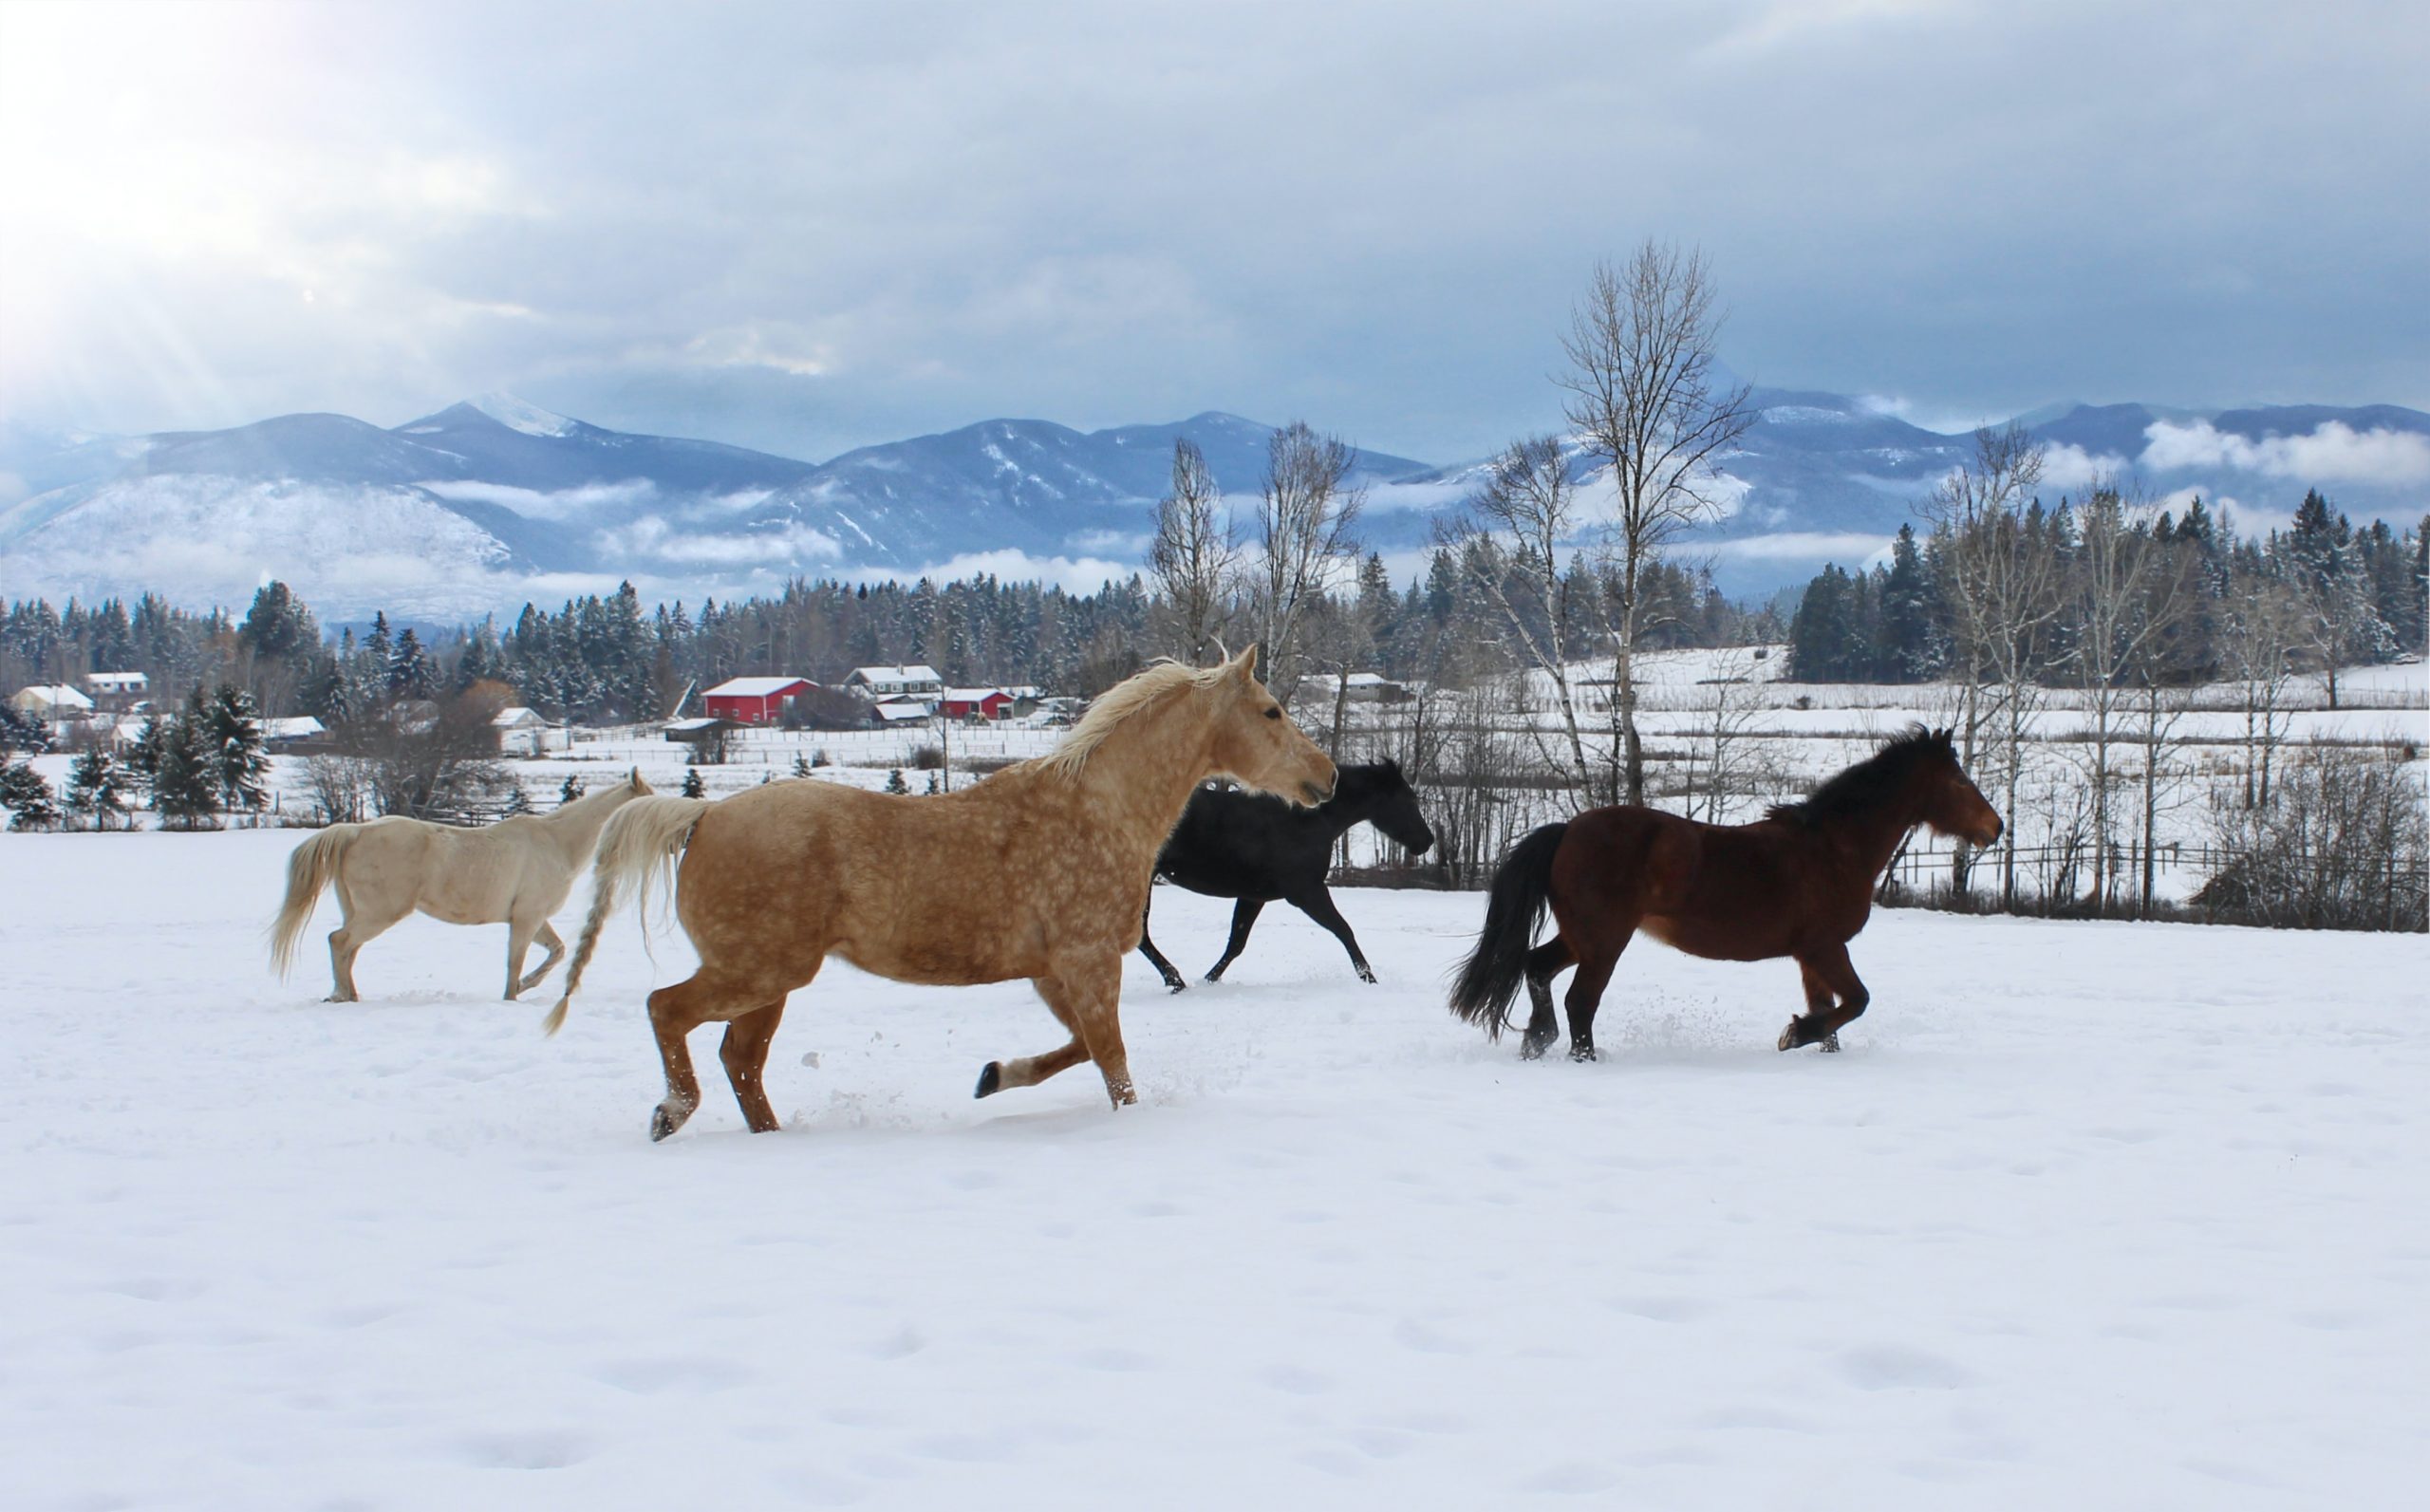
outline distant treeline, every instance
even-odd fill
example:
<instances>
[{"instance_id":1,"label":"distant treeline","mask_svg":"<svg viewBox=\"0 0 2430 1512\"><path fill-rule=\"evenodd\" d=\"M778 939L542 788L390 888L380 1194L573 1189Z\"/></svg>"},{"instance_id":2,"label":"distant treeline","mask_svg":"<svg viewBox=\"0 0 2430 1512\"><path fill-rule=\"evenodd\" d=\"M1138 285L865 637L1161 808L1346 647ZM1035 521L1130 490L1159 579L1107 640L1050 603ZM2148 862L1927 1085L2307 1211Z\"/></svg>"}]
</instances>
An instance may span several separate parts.
<instances>
[{"instance_id":1,"label":"distant treeline","mask_svg":"<svg viewBox=\"0 0 2430 1512\"><path fill-rule=\"evenodd\" d=\"M141 671L151 679L153 701L166 707L197 685L247 687L265 717L308 714L339 725L402 700L448 696L487 681L551 717L595 722L665 716L689 689L742 675L789 674L835 684L855 665L927 663L953 685L1020 683L1091 697L1157 656L1187 650L1166 607L1136 575L1088 593L982 575L941 583L794 581L777 596L645 607L630 585L547 608L529 604L504 627L490 620L428 638L378 615L366 632L326 636L313 611L282 582L262 587L243 617L180 610L156 596L55 609L44 599L11 603L0 624L0 688L79 679L90 671ZM1392 676L1461 680L1508 669L1504 632L1478 600L1478 564L1441 549L1422 579L1396 590L1379 556L1364 557L1351 581L1309 607L1299 640L1303 671L1380 670ZM1778 638L1783 628L1769 613L1731 605L1703 572L1657 563L1643 587L1651 646L1727 644Z\"/></svg>"},{"instance_id":2,"label":"distant treeline","mask_svg":"<svg viewBox=\"0 0 2430 1512\"><path fill-rule=\"evenodd\" d=\"M2046 509L2041 502L1972 522L1944 521L1925 536L1903 527L1887 564L1852 571L1831 565L1807 585L1789 624L1789 676L1800 681L1907 683L1993 673L1980 663L1991 649L2014 657L2033 681L2077 684L2087 670L2175 684L2249 675L2261 658L2305 670L2376 663L2424 650L2430 520L2398 533L2382 520L2358 528L2313 490L2307 493L2289 529L2256 542L2232 537L2197 497L2182 513L2135 511L2110 493ZM1980 630L1994 623L2004 636L1998 647L1973 648ZM2130 639L2136 655L2118 654Z\"/></svg>"}]
</instances>

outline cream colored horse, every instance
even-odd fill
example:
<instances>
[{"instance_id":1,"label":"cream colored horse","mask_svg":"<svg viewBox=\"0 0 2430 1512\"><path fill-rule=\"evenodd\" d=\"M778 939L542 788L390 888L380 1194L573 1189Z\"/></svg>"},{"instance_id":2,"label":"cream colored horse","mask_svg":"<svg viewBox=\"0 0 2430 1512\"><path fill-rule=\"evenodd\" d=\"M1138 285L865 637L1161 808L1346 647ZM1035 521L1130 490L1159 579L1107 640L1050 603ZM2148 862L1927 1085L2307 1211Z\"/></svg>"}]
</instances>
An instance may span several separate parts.
<instances>
[{"instance_id":1,"label":"cream colored horse","mask_svg":"<svg viewBox=\"0 0 2430 1512\"><path fill-rule=\"evenodd\" d=\"M541 980L564 955L564 943L549 921L563 905L610 815L628 801L653 793L635 767L626 780L541 815L516 815L482 829L463 829L400 816L328 827L293 852L285 902L271 928L271 959L282 979L292 965L296 945L322 890L334 880L343 914L342 924L328 938L333 975L332 1001L359 1000L351 967L361 947L417 910L454 924L509 924L510 931L504 997L511 1000ZM535 938L549 953L538 968L523 976L522 964Z\"/></svg>"},{"instance_id":2,"label":"cream colored horse","mask_svg":"<svg viewBox=\"0 0 2430 1512\"><path fill-rule=\"evenodd\" d=\"M1156 853L1198 784L1219 774L1304 805L1324 800L1336 782L1335 766L1292 722L1255 677L1256 647L1211 669L1159 663L1107 692L1055 751L945 795L897 796L808 779L766 785L721 801L661 797L633 804L611 819L598 843L594 900L549 1029L557 1029L622 889L638 882L644 905L682 855L675 909L701 961L692 978L651 993L647 1002L667 1080L650 1129L661 1140L684 1124L701 1096L685 1039L703 1021L728 1022L720 1055L751 1130L777 1128L761 1079L788 993L811 982L829 954L892 980L943 986L1028 979L1072 1037L1058 1050L983 1067L976 1094L1033 1084L1093 1058L1115 1107L1136 1101L1117 1015L1123 960L1138 942Z\"/></svg>"}]
</instances>

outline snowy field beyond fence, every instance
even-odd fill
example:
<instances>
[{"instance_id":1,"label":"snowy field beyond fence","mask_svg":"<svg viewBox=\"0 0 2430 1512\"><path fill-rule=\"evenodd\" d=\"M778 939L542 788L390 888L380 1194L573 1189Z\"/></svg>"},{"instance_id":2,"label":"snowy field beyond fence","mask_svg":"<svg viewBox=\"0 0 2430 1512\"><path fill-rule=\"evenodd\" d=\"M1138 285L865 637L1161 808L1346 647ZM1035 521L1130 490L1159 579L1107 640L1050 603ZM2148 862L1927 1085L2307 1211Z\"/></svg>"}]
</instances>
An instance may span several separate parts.
<instances>
[{"instance_id":1,"label":"snowy field beyond fence","mask_svg":"<svg viewBox=\"0 0 2430 1512\"><path fill-rule=\"evenodd\" d=\"M1142 1106L1112 1114L1090 1068L979 1104L968 1092L985 1059L1047 1050L1061 1035L1027 988L907 989L835 966L794 1000L769 1068L783 1133L743 1135L706 1032L695 1040L711 1096L675 1141L644 1137L660 1078L639 999L689 969L684 945L617 922L561 1038L536 1034L554 979L523 1005L494 1001L505 932L411 921L364 950L361 1005L330 1005L318 948L287 985L268 977L260 944L295 834L6 836L0 1083L0 1503L13 1508L1004 1508L1996 1507L2390 1509L2419 1505L2430 1468L2430 1012L2422 939L1881 914L1853 949L1876 1000L1837 1058L1769 1048L1799 995L1790 966L1701 963L1643 943L1627 955L1599 1025L1604 1062L1522 1064L1444 1013L1439 980L1479 920L1473 894L1341 892L1383 984L1359 984L1329 936L1275 908L1225 984L1168 998L1137 960L1126 969L1126 1028ZM1162 890L1158 941L1193 976L1217 954L1228 905Z\"/></svg>"}]
</instances>

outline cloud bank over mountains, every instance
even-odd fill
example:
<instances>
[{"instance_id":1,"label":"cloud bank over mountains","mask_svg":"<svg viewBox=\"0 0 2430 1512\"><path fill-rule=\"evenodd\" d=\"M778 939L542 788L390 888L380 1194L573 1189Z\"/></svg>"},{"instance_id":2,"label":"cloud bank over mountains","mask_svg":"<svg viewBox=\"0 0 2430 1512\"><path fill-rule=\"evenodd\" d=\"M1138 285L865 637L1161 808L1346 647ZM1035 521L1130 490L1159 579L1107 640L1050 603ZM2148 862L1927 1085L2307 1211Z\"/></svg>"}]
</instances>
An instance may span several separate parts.
<instances>
[{"instance_id":1,"label":"cloud bank over mountains","mask_svg":"<svg viewBox=\"0 0 2430 1512\"><path fill-rule=\"evenodd\" d=\"M1199 445L1243 522L1263 469L1269 426L1221 413L1085 433L1043 420L997 420L811 462L714 443L608 431L504 395L486 395L388 430L330 414L286 416L232 430L124 438L0 435L0 470L17 481L0 499L0 593L66 599L160 591L188 604L239 606L269 577L284 578L332 618L364 618L376 608L426 620L462 620L633 583L652 600L778 592L792 577L1042 579L1082 591L1140 569L1177 439ZM2073 405L2029 418L2047 453L2043 493L2054 501L2107 477L2178 511L2198 494L2249 532L2284 522L2305 486L2321 486L2350 514L2412 519L2430 498L2430 415L2396 407L2243 409L2203 416L2135 405ZM1721 512L1676 545L1685 559L1709 563L1726 591L1750 596L1806 580L1822 563L1873 560L1942 476L1971 455L1971 438L1914 426L1873 401L1818 391L1756 390L1757 420L1710 483ZM1483 476L1482 458L1441 468L1409 457L1358 452L1354 477L1366 496L1358 535L1405 580L1421 567L1436 528ZM1572 465L1591 508L1610 491L1582 455Z\"/></svg>"}]
</instances>

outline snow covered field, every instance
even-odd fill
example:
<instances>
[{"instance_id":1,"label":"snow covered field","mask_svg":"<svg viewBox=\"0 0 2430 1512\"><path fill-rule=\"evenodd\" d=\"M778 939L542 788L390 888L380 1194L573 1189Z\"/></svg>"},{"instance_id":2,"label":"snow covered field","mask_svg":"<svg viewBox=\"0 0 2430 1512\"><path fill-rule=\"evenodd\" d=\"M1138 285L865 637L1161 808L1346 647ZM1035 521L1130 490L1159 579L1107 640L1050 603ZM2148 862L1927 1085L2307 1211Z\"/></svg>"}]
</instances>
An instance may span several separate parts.
<instances>
[{"instance_id":1,"label":"snow covered field","mask_svg":"<svg viewBox=\"0 0 2430 1512\"><path fill-rule=\"evenodd\" d=\"M2418 1505L2430 1462L2430 1050L2424 940L1880 914L1854 949L1877 1000L1837 1058L1768 1049L1797 998L1791 967L1710 965L1641 943L1605 1007L1602 1064L1522 1063L1448 1017L1437 983L1481 912L1474 894L1343 892L1383 985L1360 985L1328 936L1274 909L1227 984L1168 998L1134 960L1125 1020L1143 1106L1110 1114L1092 1071L973 1103L979 1065L1060 1037L1025 987L911 990L835 969L795 1000L770 1068L784 1133L752 1138L721 1091L664 1147L644 1137L660 1082L638 1000L688 959L620 920L562 1038L536 1035L552 982L521 1006L490 999L505 932L412 921L364 951L362 1005L325 1005L326 964L271 981L259 944L295 833L2 837L0 1141L0 1501L13 1507L2391 1507ZM1160 891L1158 939L1193 974L1217 954L1225 905Z\"/></svg>"}]
</instances>

